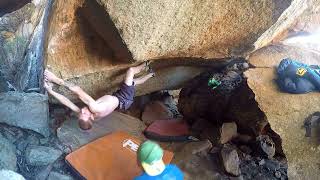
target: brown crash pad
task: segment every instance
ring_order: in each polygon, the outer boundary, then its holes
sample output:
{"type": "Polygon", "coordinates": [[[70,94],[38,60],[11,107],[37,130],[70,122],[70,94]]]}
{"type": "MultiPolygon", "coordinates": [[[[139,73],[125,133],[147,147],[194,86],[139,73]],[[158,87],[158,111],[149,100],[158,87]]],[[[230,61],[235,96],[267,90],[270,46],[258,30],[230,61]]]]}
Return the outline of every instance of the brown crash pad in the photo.
{"type": "Polygon", "coordinates": [[[71,147],[72,151],[76,150],[81,147],[99,138],[116,131],[123,131],[129,134],[139,138],[144,139],[142,132],[145,128],[145,126],[140,119],[135,118],[126,114],[115,111],[114,112],[94,123],[92,128],[88,131],[83,131],[79,128],[78,123],[78,118],[72,118],[64,122],[61,127],[57,129],[57,135],[60,141],[66,146],[71,147]]]}
{"type": "Polygon", "coordinates": [[[168,142],[173,141],[180,142],[178,141],[183,141],[196,140],[196,138],[192,137],[189,128],[188,124],[183,120],[181,119],[172,119],[168,120],[157,120],[155,121],[149,126],[144,130],[144,134],[147,138],[159,141],[168,142]]]}
{"type": "MultiPolygon", "coordinates": [[[[80,175],[88,180],[131,180],[142,173],[142,170],[139,166],[137,162],[136,152],[141,142],[139,139],[124,132],[118,131],[100,138],[84,146],[70,154],[65,157],[67,161],[80,175]]],[[[163,159],[166,164],[170,162],[173,157],[173,152],[165,151],[163,159]]]]}

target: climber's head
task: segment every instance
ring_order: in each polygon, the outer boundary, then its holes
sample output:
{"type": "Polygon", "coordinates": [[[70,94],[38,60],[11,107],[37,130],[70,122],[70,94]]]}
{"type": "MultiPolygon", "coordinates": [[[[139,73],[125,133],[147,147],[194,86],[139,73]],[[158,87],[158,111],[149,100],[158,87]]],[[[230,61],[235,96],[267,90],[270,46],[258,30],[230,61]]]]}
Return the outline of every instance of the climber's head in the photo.
{"type": "Polygon", "coordinates": [[[86,130],[91,129],[92,127],[93,122],[94,118],[94,114],[90,111],[88,107],[85,107],[81,109],[78,115],[79,121],[79,125],[81,129],[86,130]]]}

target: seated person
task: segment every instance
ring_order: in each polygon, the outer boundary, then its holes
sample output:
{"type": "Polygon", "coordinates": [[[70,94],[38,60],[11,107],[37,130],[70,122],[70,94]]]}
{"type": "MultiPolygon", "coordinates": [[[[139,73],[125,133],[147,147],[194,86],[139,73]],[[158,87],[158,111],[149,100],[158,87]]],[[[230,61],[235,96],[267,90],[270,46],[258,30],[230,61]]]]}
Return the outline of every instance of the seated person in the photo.
{"type": "Polygon", "coordinates": [[[48,93],[57,99],[61,103],[68,107],[73,111],[77,113],[79,120],[79,125],[83,130],[87,130],[91,128],[93,122],[104,117],[108,115],[112,112],[117,108],[122,110],[126,110],[132,105],[135,92],[135,86],[143,83],[155,75],[149,66],[149,61],[148,61],[136,67],[131,67],[127,70],[124,81],[119,90],[111,95],[105,95],[96,100],[91,97],[78,86],[71,83],[66,82],[56,76],[51,72],[49,70],[45,70],[44,75],[44,86],[48,93]],[[58,85],[67,87],[67,88],[78,96],[80,100],[84,102],[87,105],[81,109],[64,96],[52,90],[52,82],[58,85]],[[143,70],[149,71],[149,74],[139,78],[134,79],[134,75],[141,72],[143,70]]]}
{"type": "Polygon", "coordinates": [[[172,164],[165,165],[162,159],[164,153],[161,147],[156,143],[152,141],[146,141],[140,145],[137,153],[138,161],[142,167],[144,171],[144,173],[134,179],[135,180],[183,180],[183,174],[180,169],[176,166],[172,164]]]}

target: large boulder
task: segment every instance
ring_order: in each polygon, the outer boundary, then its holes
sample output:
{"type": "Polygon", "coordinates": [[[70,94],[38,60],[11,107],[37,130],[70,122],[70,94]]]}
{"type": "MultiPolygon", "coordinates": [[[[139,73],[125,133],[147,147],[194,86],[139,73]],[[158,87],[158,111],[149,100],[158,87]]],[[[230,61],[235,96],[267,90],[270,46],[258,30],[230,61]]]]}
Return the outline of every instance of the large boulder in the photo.
{"type": "Polygon", "coordinates": [[[41,146],[37,146],[31,145],[29,146],[28,146],[25,153],[26,161],[29,165],[36,166],[41,166],[48,165],[54,162],[61,156],[63,152],[57,149],[51,147],[41,146]]]}
{"type": "Polygon", "coordinates": [[[51,173],[50,171],[50,173],[47,180],[72,180],[75,179],[70,176],[61,174],[57,172],[52,171],[51,173]]]}
{"type": "Polygon", "coordinates": [[[221,152],[221,158],[226,172],[227,172],[235,176],[239,176],[241,172],[240,169],[240,160],[236,149],[231,146],[232,145],[225,144],[222,149],[221,152]]]}
{"type": "Polygon", "coordinates": [[[8,124],[12,126],[15,126],[32,130],[41,134],[45,136],[50,136],[49,120],[48,97],[44,95],[36,93],[29,93],[9,92],[6,93],[0,93],[0,122],[8,124]]]}
{"type": "MultiPolygon", "coordinates": [[[[257,135],[261,134],[261,132],[267,124],[265,116],[258,106],[254,99],[254,95],[246,83],[242,73],[248,67],[247,63],[239,62],[231,63],[222,70],[224,71],[216,71],[212,70],[201,74],[194,78],[183,87],[180,92],[178,106],[180,112],[189,123],[196,125],[200,120],[200,124],[203,119],[213,124],[221,125],[225,122],[229,122],[233,121],[237,124],[239,132],[245,132],[245,134],[257,135]],[[208,81],[212,78],[222,83],[217,88],[213,89],[208,85],[208,81]]],[[[198,130],[202,131],[208,126],[203,126],[198,130]]]]}
{"type": "Polygon", "coordinates": [[[274,81],[276,77],[275,68],[283,58],[292,58],[308,64],[319,64],[319,54],[302,49],[291,47],[274,45],[266,47],[252,54],[249,59],[250,63],[257,67],[245,72],[249,86],[255,94],[255,98],[261,110],[264,112],[271,127],[282,138],[282,147],[288,161],[288,173],[289,179],[318,179],[318,175],[320,172],[318,167],[319,161],[320,150],[317,142],[305,136],[305,131],[302,127],[306,118],[311,114],[319,110],[320,98],[319,93],[298,94],[291,94],[279,91],[279,89],[274,81]]]}
{"type": "Polygon", "coordinates": [[[215,160],[219,158],[218,156],[211,156],[208,152],[212,148],[212,144],[208,139],[203,141],[183,143],[170,143],[168,149],[173,149],[174,153],[174,157],[172,163],[178,166],[183,172],[185,180],[204,179],[208,180],[223,179],[227,179],[227,177],[220,174],[221,170],[218,168],[219,166],[218,162],[215,160]]]}
{"type": "Polygon", "coordinates": [[[226,67],[223,72],[212,70],[201,74],[197,76],[189,82],[181,89],[179,97],[178,106],[179,110],[182,114],[188,121],[192,123],[199,118],[208,119],[213,122],[220,122],[226,114],[226,110],[229,104],[229,101],[232,94],[242,84],[243,80],[241,73],[232,70],[228,71],[226,67]],[[213,78],[222,83],[216,89],[212,89],[208,84],[209,79],[213,78]]]}
{"type": "Polygon", "coordinates": [[[0,169],[6,169],[14,171],[18,170],[17,169],[17,158],[15,153],[16,149],[14,145],[2,136],[0,134],[0,169]]]}
{"type": "Polygon", "coordinates": [[[220,129],[220,143],[223,144],[224,144],[230,141],[238,135],[237,131],[237,127],[236,123],[232,122],[228,123],[223,123],[220,129]]]}
{"type": "Polygon", "coordinates": [[[10,170],[3,169],[1,170],[0,171],[0,179],[9,180],[25,180],[25,178],[21,175],[15,172],[10,170]]]}
{"type": "Polygon", "coordinates": [[[319,27],[320,23],[320,2],[316,0],[311,0],[309,5],[305,11],[298,17],[292,27],[288,28],[287,33],[283,33],[283,38],[285,38],[282,42],[283,44],[291,46],[294,46],[311,50],[320,51],[319,41],[315,40],[320,38],[320,31],[319,27]]]}
{"type": "Polygon", "coordinates": [[[296,21],[293,27],[290,28],[290,30],[295,31],[302,31],[311,33],[315,32],[319,30],[320,18],[320,2],[316,0],[309,0],[307,10],[304,11],[299,17],[296,21]]]}
{"type": "MultiPolygon", "coordinates": [[[[169,0],[163,1],[138,1],[96,0],[101,8],[96,8],[91,10],[92,15],[88,17],[89,20],[98,31],[106,32],[100,29],[105,27],[106,20],[102,19],[92,18],[95,14],[102,14],[101,9],[105,10],[105,17],[112,20],[126,46],[132,55],[133,59],[137,61],[142,61],[148,59],[158,59],[180,57],[225,58],[223,57],[240,56],[252,49],[254,43],[260,35],[268,29],[278,18],[281,14],[290,4],[291,0],[280,1],[272,0],[264,0],[259,2],[252,0],[213,1],[209,0],[201,1],[190,0],[173,2],[169,0]]],[[[101,35],[108,42],[112,42],[109,38],[101,35]]],[[[94,4],[94,1],[89,2],[94,4]]]]}
{"type": "MultiPolygon", "coordinates": [[[[214,66],[221,63],[217,58],[241,55],[252,47],[253,42],[267,29],[275,22],[280,15],[290,4],[291,0],[281,1],[265,0],[258,3],[243,1],[226,2],[222,1],[216,2],[207,1],[203,2],[194,2],[190,0],[185,2],[177,2],[173,5],[170,1],[142,2],[128,1],[120,4],[116,1],[107,1],[61,0],[55,2],[53,13],[49,30],[46,51],[47,67],[64,79],[78,84],[91,95],[95,97],[114,91],[122,80],[125,70],[132,65],[131,53],[135,60],[162,59],[155,62],[156,77],[137,89],[137,96],[163,89],[175,89],[181,87],[183,83],[204,71],[205,67],[214,66]],[[175,80],[171,77],[175,73],[175,80]],[[204,61],[203,58],[212,58],[204,61]]],[[[59,92],[66,94],[68,98],[75,99],[67,90],[59,88],[59,92]]]]}
{"type": "MultiPolygon", "coordinates": [[[[92,27],[84,16],[87,12],[83,7],[84,0],[60,0],[55,2],[48,32],[48,44],[46,48],[46,60],[47,68],[51,69],[56,74],[61,78],[79,85],[81,87],[93,97],[98,97],[107,93],[112,93],[122,81],[127,68],[137,64],[131,64],[129,59],[119,59],[115,52],[110,47],[92,27]]],[[[183,83],[189,80],[209,67],[214,67],[225,63],[221,61],[216,62],[204,60],[180,58],[181,59],[167,59],[153,62],[152,67],[156,70],[157,76],[151,80],[147,81],[143,86],[137,86],[137,96],[164,89],[175,89],[181,87],[183,83]]],[[[58,91],[64,94],[69,98],[75,100],[77,96],[74,96],[68,91],[63,88],[59,88],[58,91]]],[[[110,31],[106,31],[105,34],[110,31]]]]}
{"type": "Polygon", "coordinates": [[[3,0],[1,1],[0,2],[0,16],[4,16],[3,15],[11,12],[21,8],[22,7],[26,4],[30,2],[32,0],[3,0]]]}
{"type": "MultiPolygon", "coordinates": [[[[209,68],[205,67],[179,66],[175,66],[171,67],[166,67],[155,71],[157,76],[147,81],[142,85],[136,86],[136,96],[144,95],[152,92],[159,91],[165,89],[177,89],[183,86],[183,84],[187,82],[194,77],[209,68]]],[[[89,94],[95,98],[98,98],[106,94],[111,94],[117,90],[120,86],[123,81],[125,75],[126,69],[130,66],[126,65],[126,66],[120,68],[120,67],[104,71],[82,75],[78,77],[73,77],[69,79],[64,76],[59,76],[67,81],[78,85],[82,88],[89,94]]],[[[58,87],[57,91],[63,94],[72,100],[79,101],[76,95],[62,87],[58,87]]],[[[61,74],[59,70],[57,68],[55,71],[60,73],[56,74],[61,74]]]]}
{"type": "Polygon", "coordinates": [[[35,91],[39,92],[40,82],[43,64],[43,52],[46,28],[52,1],[39,0],[35,0],[25,5],[24,4],[29,1],[25,0],[18,3],[14,1],[10,3],[3,3],[6,5],[15,4],[19,7],[20,3],[23,7],[15,11],[8,13],[1,17],[0,22],[0,70],[7,81],[14,85],[15,89],[22,91],[35,91]]]}
{"type": "Polygon", "coordinates": [[[14,83],[15,74],[19,66],[23,60],[25,51],[28,45],[28,43],[32,35],[32,33],[35,28],[40,17],[36,16],[38,18],[32,18],[33,14],[39,11],[33,3],[28,3],[20,9],[16,11],[12,12],[1,17],[0,22],[0,63],[0,69],[5,79],[9,80],[12,83],[14,83]]]}
{"type": "MultiPolygon", "coordinates": [[[[278,19],[276,23],[275,23],[265,32],[261,35],[254,45],[255,49],[259,49],[269,44],[283,40],[293,35],[298,34],[302,32],[306,32],[308,33],[315,32],[318,28],[320,21],[319,15],[320,11],[319,12],[320,2],[317,0],[293,0],[291,4],[282,14],[278,19]]],[[[301,45],[299,41],[296,45],[301,45]]]]}
{"type": "Polygon", "coordinates": [[[11,91],[10,90],[10,85],[11,85],[1,74],[0,72],[0,93],[5,92],[11,91]]]}

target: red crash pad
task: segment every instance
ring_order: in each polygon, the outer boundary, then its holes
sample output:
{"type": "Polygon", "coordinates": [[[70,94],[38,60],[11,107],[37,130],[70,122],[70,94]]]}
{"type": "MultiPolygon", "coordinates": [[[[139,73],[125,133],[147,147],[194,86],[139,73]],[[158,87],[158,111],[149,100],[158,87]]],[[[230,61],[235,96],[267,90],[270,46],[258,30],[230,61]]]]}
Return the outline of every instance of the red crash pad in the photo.
{"type": "Polygon", "coordinates": [[[168,120],[159,120],[155,121],[143,131],[146,137],[152,139],[160,141],[181,141],[196,140],[190,134],[189,127],[186,122],[180,119],[172,119],[168,120]]]}

